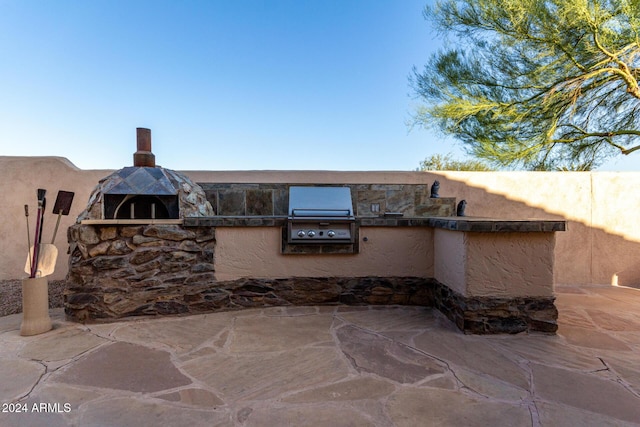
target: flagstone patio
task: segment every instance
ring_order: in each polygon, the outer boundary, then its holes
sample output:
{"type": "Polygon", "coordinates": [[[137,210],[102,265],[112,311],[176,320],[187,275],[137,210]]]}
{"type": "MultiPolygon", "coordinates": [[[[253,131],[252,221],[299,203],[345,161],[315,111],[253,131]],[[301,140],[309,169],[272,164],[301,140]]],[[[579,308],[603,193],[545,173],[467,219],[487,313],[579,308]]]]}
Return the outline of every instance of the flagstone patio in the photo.
{"type": "Polygon", "coordinates": [[[5,426],[277,426],[640,426],[640,290],[620,287],[557,287],[558,335],[531,334],[484,336],[464,335],[434,308],[395,306],[376,307],[326,306],[266,308],[180,317],[145,318],[102,324],[79,324],[65,321],[61,310],[52,310],[54,330],[31,338],[19,336],[21,315],[0,317],[0,425],[5,426]]]}

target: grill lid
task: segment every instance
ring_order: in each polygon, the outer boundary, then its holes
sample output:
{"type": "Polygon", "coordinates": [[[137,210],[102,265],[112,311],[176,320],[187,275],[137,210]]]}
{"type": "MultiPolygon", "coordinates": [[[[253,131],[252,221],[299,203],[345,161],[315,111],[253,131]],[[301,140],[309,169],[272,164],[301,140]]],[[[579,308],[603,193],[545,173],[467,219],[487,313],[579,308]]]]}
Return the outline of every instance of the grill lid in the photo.
{"type": "Polygon", "coordinates": [[[350,187],[320,186],[291,186],[289,190],[289,214],[287,242],[291,244],[354,244],[356,233],[356,221],[353,212],[353,206],[350,187]]]}
{"type": "Polygon", "coordinates": [[[288,213],[291,218],[298,217],[303,217],[307,218],[316,217],[347,218],[353,218],[353,208],[350,189],[349,187],[312,186],[291,186],[289,190],[289,209],[288,213]]]}

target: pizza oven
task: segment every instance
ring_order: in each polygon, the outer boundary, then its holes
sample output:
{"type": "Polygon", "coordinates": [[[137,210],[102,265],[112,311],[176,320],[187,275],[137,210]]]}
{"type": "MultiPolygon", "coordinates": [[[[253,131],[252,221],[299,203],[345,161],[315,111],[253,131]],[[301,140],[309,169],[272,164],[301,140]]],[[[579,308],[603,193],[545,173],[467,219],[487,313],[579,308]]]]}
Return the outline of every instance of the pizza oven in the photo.
{"type": "Polygon", "coordinates": [[[192,216],[214,216],[213,209],[207,200],[204,191],[183,174],[156,165],[154,156],[151,150],[151,130],[144,128],[137,128],[137,150],[133,156],[133,166],[123,168],[101,180],[91,196],[86,210],[80,215],[79,220],[102,220],[106,221],[129,220],[139,221],[176,220],[192,216]]]}

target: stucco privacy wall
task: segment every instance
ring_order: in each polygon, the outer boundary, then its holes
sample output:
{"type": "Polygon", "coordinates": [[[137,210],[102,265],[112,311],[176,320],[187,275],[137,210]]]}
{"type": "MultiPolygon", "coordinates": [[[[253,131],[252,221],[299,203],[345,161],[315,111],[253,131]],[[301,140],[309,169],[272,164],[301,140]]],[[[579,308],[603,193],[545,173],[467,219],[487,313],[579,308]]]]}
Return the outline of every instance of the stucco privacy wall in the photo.
{"type": "MultiPolygon", "coordinates": [[[[430,184],[437,178],[441,184],[440,196],[467,200],[467,215],[513,219],[531,218],[568,220],[568,231],[556,235],[555,282],[559,284],[609,284],[616,280],[621,285],[640,286],[640,264],[637,258],[640,246],[640,173],[578,172],[563,173],[543,172],[443,172],[433,173],[411,172],[338,172],[316,171],[185,171],[186,175],[197,182],[240,183],[333,183],[430,184]]],[[[56,241],[60,256],[52,279],[63,279],[67,271],[67,246],[65,230],[85,207],[91,192],[100,179],[110,174],[113,170],[80,170],[66,159],[57,157],[0,157],[0,192],[3,202],[3,214],[0,221],[0,280],[22,278],[27,250],[27,239],[23,204],[29,204],[32,239],[35,221],[37,188],[47,188],[47,208],[43,242],[50,241],[56,218],[51,212],[58,189],[76,192],[70,216],[63,217],[56,241]]]]}
{"type": "Polygon", "coordinates": [[[640,247],[640,172],[493,172],[489,173],[465,172],[442,172],[440,182],[447,182],[443,187],[460,199],[467,199],[467,215],[489,216],[511,219],[534,217],[549,219],[564,219],[568,221],[567,231],[556,235],[555,266],[555,284],[615,284],[640,287],[640,264],[638,260],[640,247]]]}
{"type": "Polygon", "coordinates": [[[86,206],[91,192],[100,179],[113,172],[109,170],[81,170],[64,157],[16,157],[0,156],[0,196],[3,208],[0,219],[0,280],[19,279],[27,276],[24,270],[27,253],[27,232],[24,205],[28,203],[29,211],[30,238],[33,244],[37,210],[37,188],[46,189],[46,206],[42,242],[50,244],[57,218],[52,212],[58,190],[62,190],[76,192],[69,216],[62,216],[55,243],[58,249],[58,257],[54,274],[50,278],[54,280],[65,278],[68,269],[67,240],[66,229],[74,223],[77,217],[86,206]]]}

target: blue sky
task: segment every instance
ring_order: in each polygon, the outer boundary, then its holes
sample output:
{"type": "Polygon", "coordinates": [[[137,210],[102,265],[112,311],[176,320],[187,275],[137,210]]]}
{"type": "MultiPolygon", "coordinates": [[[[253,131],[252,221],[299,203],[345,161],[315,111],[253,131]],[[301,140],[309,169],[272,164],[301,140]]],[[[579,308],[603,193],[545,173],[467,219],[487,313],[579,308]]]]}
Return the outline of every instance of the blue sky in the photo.
{"type": "MultiPolygon", "coordinates": [[[[333,170],[414,170],[422,159],[434,153],[461,152],[452,140],[422,129],[409,130],[407,123],[418,101],[412,97],[408,81],[413,65],[421,67],[440,44],[421,11],[428,0],[236,0],[180,1],[146,0],[0,0],[0,80],[3,89],[0,98],[0,155],[21,156],[62,155],[82,169],[118,169],[131,164],[135,145],[135,127],[152,128],[153,151],[159,165],[180,170],[322,169],[333,170]]],[[[639,169],[639,156],[604,168],[639,169]]]]}

